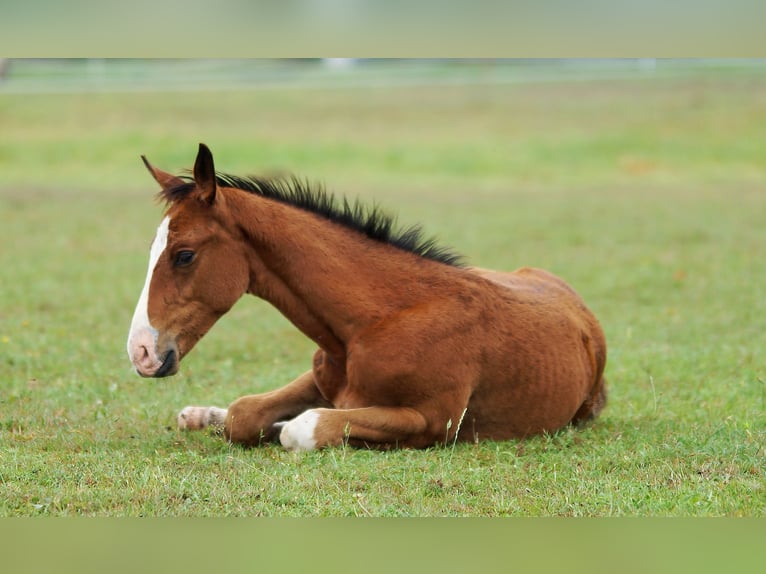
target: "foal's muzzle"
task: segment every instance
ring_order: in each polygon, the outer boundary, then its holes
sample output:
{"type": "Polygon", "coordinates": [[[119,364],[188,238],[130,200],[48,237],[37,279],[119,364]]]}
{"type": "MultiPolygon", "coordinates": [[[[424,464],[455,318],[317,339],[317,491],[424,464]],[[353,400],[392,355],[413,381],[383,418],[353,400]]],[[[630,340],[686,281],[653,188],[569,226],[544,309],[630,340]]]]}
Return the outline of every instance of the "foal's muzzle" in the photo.
{"type": "Polygon", "coordinates": [[[165,354],[160,367],[152,377],[159,378],[174,375],[178,370],[179,363],[178,359],[178,355],[175,349],[171,349],[165,354]]]}
{"type": "Polygon", "coordinates": [[[174,341],[167,342],[158,345],[158,334],[154,329],[146,328],[141,328],[130,334],[128,344],[128,353],[131,361],[137,373],[143,377],[164,377],[172,375],[178,371],[180,359],[178,350],[174,341]],[[161,350],[157,347],[165,347],[161,350]]]}

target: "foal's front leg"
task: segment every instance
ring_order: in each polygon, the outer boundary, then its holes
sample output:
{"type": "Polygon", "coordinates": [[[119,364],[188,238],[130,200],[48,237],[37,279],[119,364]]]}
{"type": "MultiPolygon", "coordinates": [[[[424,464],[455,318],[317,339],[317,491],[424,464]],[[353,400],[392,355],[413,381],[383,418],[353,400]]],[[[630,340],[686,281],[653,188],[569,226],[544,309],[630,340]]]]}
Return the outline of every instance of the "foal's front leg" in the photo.
{"type": "Polygon", "coordinates": [[[217,429],[223,430],[224,423],[227,413],[227,409],[212,406],[208,407],[194,406],[187,406],[178,413],[177,420],[177,425],[180,430],[202,430],[208,427],[213,427],[217,429]]]}
{"type": "Polygon", "coordinates": [[[331,406],[323,397],[316,386],[313,371],[308,371],[284,387],[270,392],[242,397],[231,403],[227,409],[191,406],[184,408],[178,416],[179,429],[196,430],[211,426],[222,428],[226,438],[232,442],[253,446],[276,439],[284,421],[294,417],[309,408],[331,406]]]}

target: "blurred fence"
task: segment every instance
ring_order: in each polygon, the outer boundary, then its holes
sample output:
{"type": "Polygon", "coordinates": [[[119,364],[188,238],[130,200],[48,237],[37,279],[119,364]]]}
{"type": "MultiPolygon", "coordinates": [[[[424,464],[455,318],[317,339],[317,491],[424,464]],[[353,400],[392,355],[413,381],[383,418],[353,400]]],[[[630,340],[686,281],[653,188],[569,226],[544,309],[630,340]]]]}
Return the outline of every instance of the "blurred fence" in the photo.
{"type": "Polygon", "coordinates": [[[523,59],[449,60],[304,59],[300,60],[242,59],[209,60],[52,59],[2,59],[0,63],[0,93],[43,93],[101,91],[169,91],[251,89],[279,87],[378,87],[382,86],[480,83],[495,84],[555,81],[585,81],[597,79],[657,77],[697,74],[718,71],[729,73],[766,73],[766,60],[756,59],[677,60],[650,59],[532,60],[523,59]]]}

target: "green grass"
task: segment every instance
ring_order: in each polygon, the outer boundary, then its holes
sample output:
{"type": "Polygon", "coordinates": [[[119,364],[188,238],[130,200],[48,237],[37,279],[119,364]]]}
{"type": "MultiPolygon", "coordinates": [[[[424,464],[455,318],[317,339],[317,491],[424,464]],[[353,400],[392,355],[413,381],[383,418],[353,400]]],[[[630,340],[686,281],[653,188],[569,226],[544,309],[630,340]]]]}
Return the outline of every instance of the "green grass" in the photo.
{"type": "Polygon", "coordinates": [[[226,92],[30,95],[0,94],[0,506],[0,515],[291,515],[430,516],[582,515],[763,516],[765,512],[766,370],[762,361],[766,238],[766,77],[715,73],[682,78],[380,88],[279,89],[226,92]],[[231,446],[209,433],[178,433],[174,414],[187,403],[225,405],[239,395],[278,387],[309,367],[313,345],[264,302],[244,298],[195,349],[174,379],[142,380],[131,372],[124,348],[128,325],[144,277],[149,243],[160,218],[153,184],[137,156],[143,153],[164,170],[190,167],[199,140],[211,145],[219,169],[235,173],[284,168],[325,183],[336,191],[375,200],[398,214],[402,223],[419,222],[478,265],[509,269],[524,265],[543,266],[569,280],[600,318],[608,338],[610,402],[602,417],[589,427],[526,440],[385,453],[339,448],[297,455],[273,447],[249,450],[231,446]]]}

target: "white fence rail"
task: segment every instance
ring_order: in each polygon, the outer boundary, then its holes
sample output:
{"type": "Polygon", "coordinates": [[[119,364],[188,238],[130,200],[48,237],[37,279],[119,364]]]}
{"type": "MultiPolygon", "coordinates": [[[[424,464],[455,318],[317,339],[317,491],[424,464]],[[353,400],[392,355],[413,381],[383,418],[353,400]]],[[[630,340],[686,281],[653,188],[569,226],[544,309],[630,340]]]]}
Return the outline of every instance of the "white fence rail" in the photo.
{"type": "Polygon", "coordinates": [[[256,89],[280,87],[312,88],[429,85],[477,83],[496,84],[556,81],[584,81],[614,78],[672,77],[717,71],[727,73],[766,73],[766,59],[688,60],[620,59],[568,60],[377,60],[331,59],[299,60],[237,59],[212,60],[192,59],[184,60],[72,59],[22,59],[18,60],[0,59],[0,93],[42,93],[104,91],[170,91],[256,89]]]}

